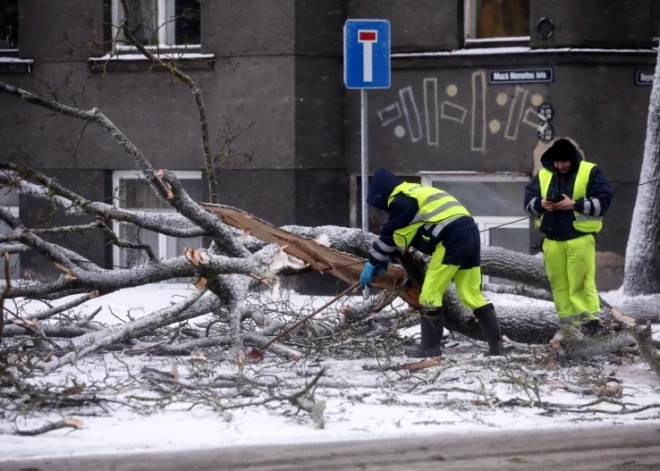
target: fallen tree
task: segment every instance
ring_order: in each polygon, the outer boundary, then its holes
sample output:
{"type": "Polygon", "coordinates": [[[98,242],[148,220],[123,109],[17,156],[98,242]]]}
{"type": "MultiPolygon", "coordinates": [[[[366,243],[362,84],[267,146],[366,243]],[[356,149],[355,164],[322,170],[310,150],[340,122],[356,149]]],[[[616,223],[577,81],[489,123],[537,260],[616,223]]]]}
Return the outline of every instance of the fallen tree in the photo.
{"type": "MultiPolygon", "coordinates": [[[[34,168],[0,161],[0,185],[17,189],[22,195],[46,201],[71,216],[93,216],[96,222],[55,227],[27,227],[7,210],[0,209],[0,217],[12,230],[0,237],[0,248],[4,254],[39,252],[62,272],[56,281],[11,284],[8,278],[2,290],[2,301],[33,299],[48,302],[75,295],[64,304],[35,313],[3,309],[0,338],[33,338],[35,355],[28,361],[47,372],[103,350],[120,348],[169,354],[214,346],[226,347],[228,359],[244,365],[246,346],[263,346],[275,335],[295,323],[301,314],[285,308],[272,310],[262,301],[266,292],[276,297],[279,290],[279,277],[321,271],[349,283],[356,282],[375,235],[353,229],[330,226],[312,227],[288,226],[280,229],[238,210],[217,204],[216,167],[221,164],[213,155],[202,91],[198,83],[177,68],[176,60],[165,62],[134,40],[129,23],[128,2],[122,1],[125,19],[119,27],[128,41],[155,66],[167,70],[176,82],[190,88],[198,113],[204,161],[207,173],[211,203],[202,205],[192,199],[172,172],[155,168],[138,147],[98,107],[86,110],[0,82],[0,93],[22,102],[94,126],[107,133],[126,152],[156,196],[172,208],[172,213],[127,210],[101,201],[92,201],[34,168]],[[182,278],[191,280],[199,291],[182,301],[120,326],[107,326],[94,322],[93,313],[82,318],[68,314],[72,308],[119,290],[182,278]],[[109,245],[146,254],[146,262],[113,269],[102,266],[48,239],[51,234],[100,232],[109,245]],[[122,237],[111,229],[111,221],[164,235],[182,238],[205,236],[212,241],[210,246],[186,248],[183,254],[161,261],[147,243],[122,237]],[[162,337],[174,326],[210,315],[213,319],[204,330],[186,328],[164,343],[162,337]]],[[[419,253],[409,252],[375,283],[384,293],[381,297],[352,307],[347,317],[333,323],[326,319],[311,321],[270,349],[274,354],[296,358],[303,354],[290,338],[303,335],[316,341],[339,335],[387,335],[415,322],[419,291],[424,277],[427,259],[419,253]],[[394,315],[383,310],[398,295],[411,307],[394,315]]],[[[546,345],[559,329],[558,318],[551,304],[532,303],[532,298],[549,299],[548,282],[541,259],[499,248],[483,247],[483,274],[512,281],[515,287],[491,287],[497,291],[512,291],[531,296],[529,306],[496,305],[504,336],[515,342],[546,345]]],[[[445,294],[446,328],[479,341],[482,335],[472,313],[462,307],[453,288],[445,294]]],[[[618,306],[637,321],[655,320],[655,300],[618,306]]],[[[603,304],[603,318],[615,317],[611,306],[603,304]]]]}
{"type": "MultiPolygon", "coordinates": [[[[135,161],[155,193],[175,209],[177,213],[167,214],[125,210],[106,203],[90,201],[36,170],[6,162],[0,164],[7,173],[0,177],[0,184],[17,188],[23,194],[47,200],[72,214],[84,214],[131,224],[154,232],[181,237],[210,236],[212,247],[187,249],[183,256],[157,261],[148,245],[120,239],[101,219],[84,227],[77,225],[47,229],[27,228],[6,210],[0,210],[0,217],[13,231],[0,237],[6,253],[40,252],[62,271],[60,278],[53,282],[4,287],[4,298],[54,299],[84,292],[79,302],[126,288],[183,277],[191,278],[208,296],[199,293],[178,305],[121,328],[100,329],[91,322],[40,326],[36,319],[45,320],[61,311],[57,309],[37,315],[7,317],[6,335],[16,336],[20,334],[72,338],[67,344],[58,344],[61,350],[39,365],[43,368],[52,369],[113,345],[135,339],[158,328],[213,312],[226,322],[234,354],[241,361],[245,341],[258,345],[267,341],[267,335],[244,331],[243,320],[252,319],[259,326],[284,328],[287,324],[273,319],[246,303],[250,293],[261,287],[275,288],[278,276],[325,270],[348,282],[356,281],[375,236],[358,230],[331,226],[311,227],[289,226],[280,229],[233,208],[209,204],[201,206],[191,198],[171,172],[155,169],[138,149],[99,110],[83,111],[41,98],[26,91],[0,83],[0,90],[30,103],[97,124],[110,133],[135,161]],[[48,233],[101,230],[110,244],[149,253],[148,263],[119,270],[108,270],[63,247],[46,241],[48,233]],[[247,232],[234,231],[226,222],[247,232]],[[293,258],[283,255],[282,246],[293,258]]],[[[548,297],[548,284],[541,259],[495,247],[483,247],[483,274],[509,280],[520,285],[520,293],[533,293],[535,297],[548,297]]],[[[496,306],[504,335],[516,342],[547,344],[559,328],[557,314],[549,303],[543,307],[531,302],[527,307],[496,306]]],[[[393,265],[377,286],[398,293],[414,308],[425,270],[426,258],[411,251],[402,258],[403,270],[393,265]]],[[[481,341],[481,332],[472,314],[461,306],[454,291],[450,289],[445,298],[447,328],[481,341]]],[[[648,301],[620,306],[628,315],[640,321],[655,320],[654,310],[648,301]]],[[[294,350],[281,346],[272,350],[285,355],[298,355],[294,350]]],[[[612,318],[612,310],[607,304],[602,312],[605,319],[612,318]]],[[[373,306],[366,305],[356,311],[368,314],[373,306]]]]}

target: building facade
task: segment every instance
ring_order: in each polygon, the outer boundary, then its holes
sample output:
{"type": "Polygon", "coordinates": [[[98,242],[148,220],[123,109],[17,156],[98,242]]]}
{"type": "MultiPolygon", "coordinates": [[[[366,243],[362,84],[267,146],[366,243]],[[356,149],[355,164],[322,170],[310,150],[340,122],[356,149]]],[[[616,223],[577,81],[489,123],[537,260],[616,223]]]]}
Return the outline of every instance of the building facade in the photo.
{"type": "MultiPolygon", "coordinates": [[[[541,153],[558,137],[572,138],[588,159],[599,164],[614,186],[615,199],[598,242],[600,288],[618,288],[641,164],[652,76],[656,60],[658,4],[653,0],[595,2],[582,0],[143,0],[130,0],[135,37],[161,54],[168,54],[203,87],[216,152],[234,151],[235,157],[220,176],[220,200],[277,224],[360,226],[360,92],[343,87],[342,28],[346,18],[389,19],[392,33],[392,84],[389,89],[368,91],[370,170],[386,167],[405,177],[446,188],[467,205],[481,226],[484,243],[529,253],[537,253],[539,240],[523,210],[521,193],[538,168],[541,153]],[[223,136],[240,131],[241,135],[227,144],[223,136]]],[[[122,18],[119,0],[0,0],[0,80],[86,108],[100,107],[157,167],[178,171],[192,195],[203,201],[206,197],[197,111],[189,88],[174,83],[166,71],[155,69],[124,44],[116,26],[122,18]]],[[[45,115],[44,111],[0,95],[0,135],[5,159],[35,166],[91,199],[102,199],[122,206],[169,210],[140,183],[134,163],[106,132],[69,118],[45,115]]],[[[107,267],[135,263],[134,254],[110,249],[101,234],[59,240],[107,267]]],[[[3,199],[28,226],[64,218],[50,206],[10,192],[3,199]]],[[[150,243],[162,257],[176,254],[187,242],[116,226],[120,235],[150,243]]],[[[21,270],[47,277],[56,272],[36,255],[24,254],[20,262],[21,270]]],[[[376,231],[384,215],[371,213],[369,226],[376,231]]]]}

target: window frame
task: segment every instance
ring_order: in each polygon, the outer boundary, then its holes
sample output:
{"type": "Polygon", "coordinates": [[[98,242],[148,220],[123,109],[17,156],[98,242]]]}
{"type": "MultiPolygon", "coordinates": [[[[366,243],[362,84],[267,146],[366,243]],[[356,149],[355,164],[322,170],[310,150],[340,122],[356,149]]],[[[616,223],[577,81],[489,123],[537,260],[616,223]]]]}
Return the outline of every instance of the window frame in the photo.
{"type": "MultiPolygon", "coordinates": [[[[167,8],[167,0],[156,0],[158,12],[157,16],[158,34],[158,45],[144,45],[145,49],[152,51],[168,51],[185,49],[194,51],[201,50],[201,44],[168,44],[167,39],[168,35],[175,26],[175,22],[167,22],[168,15],[167,8]]],[[[123,15],[119,0],[112,0],[111,5],[112,53],[125,52],[133,52],[137,51],[137,47],[132,45],[122,44],[116,42],[121,35],[119,31],[119,20],[123,15]]]]}
{"type": "MultiPolygon", "coordinates": [[[[16,205],[2,205],[2,208],[7,209],[15,218],[20,219],[20,202],[16,205]]],[[[18,271],[11,271],[11,280],[17,280],[21,278],[20,263],[20,253],[18,254],[14,254],[18,256],[18,271]]],[[[20,198],[20,187],[12,188],[20,198]]],[[[10,171],[4,171],[14,176],[16,172],[10,171]]],[[[5,188],[0,190],[1,191],[5,191],[5,188]]]]}
{"type": "MultiPolygon", "coordinates": [[[[116,208],[120,208],[119,188],[121,180],[145,180],[144,176],[138,171],[130,170],[115,170],[112,175],[112,184],[113,204],[116,208]]],[[[159,260],[163,260],[167,259],[167,255],[168,243],[171,243],[178,238],[158,233],[158,250],[154,254],[159,260]]],[[[203,183],[202,170],[170,170],[178,180],[198,180],[203,183]]],[[[172,213],[177,212],[172,208],[165,209],[159,208],[145,208],[121,208],[131,211],[143,211],[157,213],[172,213]]],[[[120,266],[121,255],[119,246],[113,245],[112,264],[115,269],[122,269],[126,267],[120,266]]],[[[113,230],[119,238],[121,224],[131,224],[113,220],[113,230]]]]}
{"type": "Polygon", "coordinates": [[[476,0],[464,0],[464,44],[466,48],[475,47],[496,47],[509,46],[528,45],[531,40],[531,35],[521,36],[508,36],[492,38],[476,38],[477,29],[476,0]]]}

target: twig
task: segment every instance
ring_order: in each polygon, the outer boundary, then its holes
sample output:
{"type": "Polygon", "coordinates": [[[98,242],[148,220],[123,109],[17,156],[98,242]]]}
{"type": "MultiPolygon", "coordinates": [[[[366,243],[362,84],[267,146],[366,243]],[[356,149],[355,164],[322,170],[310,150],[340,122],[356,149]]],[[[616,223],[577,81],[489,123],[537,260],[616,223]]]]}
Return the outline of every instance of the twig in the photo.
{"type": "Polygon", "coordinates": [[[34,436],[46,433],[51,431],[66,428],[82,429],[82,422],[73,420],[69,418],[57,422],[50,423],[38,428],[29,430],[16,430],[15,434],[22,436],[34,436]]]}
{"type": "MultiPolygon", "coordinates": [[[[93,202],[61,186],[56,181],[33,169],[20,166],[12,163],[0,162],[0,168],[17,172],[23,179],[17,185],[19,193],[50,201],[72,213],[87,213],[135,225],[141,228],[162,233],[169,236],[186,238],[207,235],[204,231],[197,227],[191,226],[191,222],[182,215],[148,211],[131,211],[101,202],[93,202]],[[31,178],[37,181],[39,185],[29,182],[24,178],[31,178]]],[[[0,175],[0,184],[10,184],[13,180],[5,175],[0,175]]]]}
{"type": "Polygon", "coordinates": [[[123,248],[135,250],[144,250],[148,256],[151,261],[156,261],[157,259],[150,245],[146,244],[135,243],[124,240],[119,239],[115,232],[111,229],[104,223],[100,217],[97,217],[96,225],[108,238],[110,242],[118,247],[123,248]]]}
{"type": "Polygon", "coordinates": [[[28,315],[21,319],[23,319],[28,321],[33,320],[42,320],[47,319],[59,313],[66,311],[83,304],[89,300],[95,298],[99,296],[99,291],[95,290],[95,291],[88,293],[73,300],[45,311],[40,312],[28,315]]]}
{"type": "Polygon", "coordinates": [[[137,41],[130,30],[129,19],[130,18],[128,0],[121,0],[124,14],[124,18],[121,28],[123,30],[125,38],[129,40],[131,44],[137,48],[139,52],[155,64],[166,69],[175,77],[190,88],[196,101],[201,131],[201,137],[209,189],[209,197],[211,203],[218,203],[217,184],[215,170],[213,163],[210,146],[208,122],[205,105],[203,100],[201,87],[189,76],[180,71],[173,63],[166,63],[146,49],[141,43],[137,41]]]}
{"type": "Polygon", "coordinates": [[[97,229],[98,226],[97,223],[88,223],[90,224],[80,225],[64,226],[49,228],[31,228],[27,231],[37,234],[56,234],[76,232],[81,233],[97,229]]]}
{"type": "Polygon", "coordinates": [[[355,283],[339,294],[322,306],[307,316],[295,323],[290,327],[276,336],[274,337],[265,344],[259,350],[263,352],[265,350],[272,344],[302,325],[321,312],[329,306],[341,298],[347,295],[354,290],[359,286],[359,282],[355,283]]]}
{"type": "Polygon", "coordinates": [[[5,265],[4,269],[5,275],[5,286],[1,296],[0,294],[0,345],[2,344],[2,340],[3,336],[5,320],[4,319],[5,314],[4,303],[8,293],[11,288],[11,281],[9,263],[9,255],[6,251],[3,255],[5,260],[5,265]]]}

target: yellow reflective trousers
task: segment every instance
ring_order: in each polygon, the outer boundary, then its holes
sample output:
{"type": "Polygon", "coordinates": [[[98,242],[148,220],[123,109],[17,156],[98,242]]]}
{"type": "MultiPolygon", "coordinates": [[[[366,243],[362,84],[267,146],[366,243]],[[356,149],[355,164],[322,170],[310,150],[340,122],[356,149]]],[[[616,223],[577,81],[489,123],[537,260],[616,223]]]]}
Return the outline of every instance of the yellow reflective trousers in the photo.
{"type": "Polygon", "coordinates": [[[441,307],[443,303],[443,296],[451,281],[454,280],[459,297],[466,308],[473,310],[484,306],[489,303],[484,297],[481,291],[481,285],[482,281],[481,270],[479,266],[468,269],[462,269],[457,265],[451,265],[443,264],[445,253],[445,248],[442,243],[438,243],[428,265],[426,275],[419,298],[420,304],[433,308],[441,307]]]}
{"type": "Polygon", "coordinates": [[[575,239],[564,241],[544,240],[542,247],[547,275],[550,282],[555,305],[561,324],[571,324],[576,325],[582,322],[599,318],[600,306],[595,280],[596,267],[595,256],[595,239],[593,235],[586,235],[575,239]]]}

